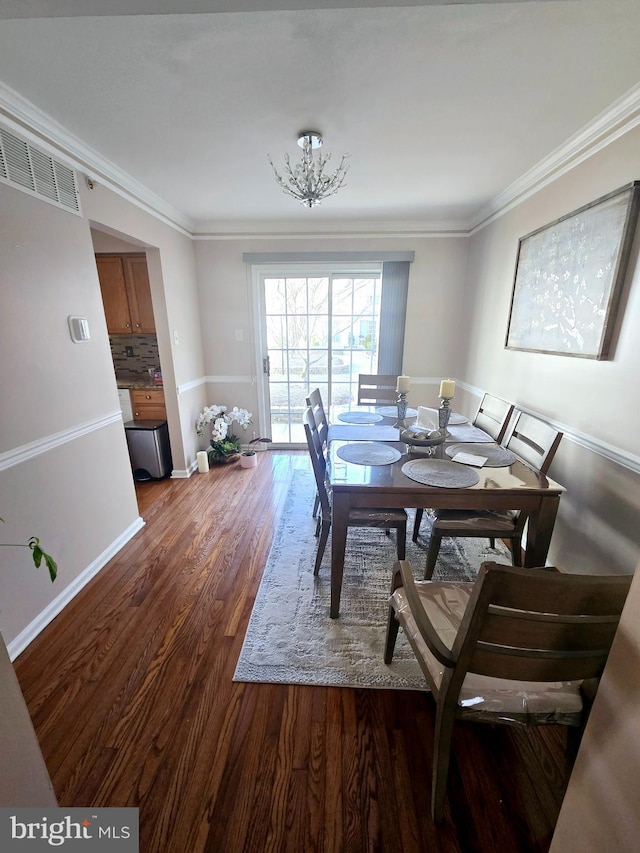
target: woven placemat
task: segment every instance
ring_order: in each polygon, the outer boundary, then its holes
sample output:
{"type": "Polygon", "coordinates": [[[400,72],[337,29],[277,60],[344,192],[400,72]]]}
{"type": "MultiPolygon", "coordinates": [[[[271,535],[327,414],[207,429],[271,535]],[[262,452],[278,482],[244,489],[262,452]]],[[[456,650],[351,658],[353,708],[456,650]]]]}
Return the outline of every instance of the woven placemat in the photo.
{"type": "Polygon", "coordinates": [[[359,424],[369,424],[376,423],[382,420],[383,416],[379,414],[371,412],[348,411],[338,415],[338,420],[348,423],[359,424]]]}
{"type": "Polygon", "coordinates": [[[505,467],[512,464],[516,461],[517,457],[513,452],[504,448],[497,444],[477,443],[465,443],[461,444],[456,444],[446,447],[445,451],[448,456],[455,460],[456,455],[461,452],[470,453],[474,455],[485,457],[487,461],[483,464],[487,467],[505,467]]]}
{"type": "Polygon", "coordinates": [[[401,458],[401,453],[394,447],[380,443],[374,442],[360,442],[355,443],[342,446],[337,449],[336,455],[345,461],[363,465],[384,465],[391,464],[401,458]]]}
{"type": "Polygon", "coordinates": [[[460,488],[472,486],[479,482],[479,474],[474,470],[449,461],[426,459],[418,459],[406,462],[402,467],[402,471],[408,478],[425,485],[449,488],[460,488]]]}
{"type": "MultiPolygon", "coordinates": [[[[376,412],[382,416],[387,417],[398,417],[398,409],[396,405],[391,406],[377,407],[376,412]]],[[[417,415],[417,409],[407,407],[405,418],[416,417],[417,415]]]]}
{"type": "MultiPolygon", "coordinates": [[[[469,423],[468,418],[461,414],[451,410],[448,423],[450,425],[460,425],[469,423]]],[[[425,412],[428,418],[430,418],[437,425],[439,421],[439,409],[427,407],[421,407],[421,413],[425,412]]]]}

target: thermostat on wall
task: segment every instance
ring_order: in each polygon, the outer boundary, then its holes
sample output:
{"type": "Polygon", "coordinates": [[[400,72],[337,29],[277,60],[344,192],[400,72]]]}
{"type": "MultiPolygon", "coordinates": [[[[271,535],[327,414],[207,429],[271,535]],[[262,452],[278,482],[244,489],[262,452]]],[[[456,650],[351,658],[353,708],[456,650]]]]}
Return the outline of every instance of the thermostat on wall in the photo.
{"type": "Polygon", "coordinates": [[[90,331],[88,321],[86,318],[78,316],[73,316],[69,315],[68,321],[71,338],[75,343],[88,342],[90,339],[90,331]]]}

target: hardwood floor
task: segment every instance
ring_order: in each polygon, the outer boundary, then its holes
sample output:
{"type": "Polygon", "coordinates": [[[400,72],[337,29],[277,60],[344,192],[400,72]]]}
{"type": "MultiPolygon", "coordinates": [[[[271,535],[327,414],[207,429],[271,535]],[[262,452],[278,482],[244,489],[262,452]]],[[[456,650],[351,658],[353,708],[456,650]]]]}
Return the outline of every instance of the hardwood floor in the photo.
{"type": "Polygon", "coordinates": [[[558,727],[524,731],[458,724],[444,824],[433,826],[429,808],[434,706],[426,693],[235,683],[231,682],[258,585],[291,476],[308,463],[306,453],[261,453],[257,469],[243,470],[236,465],[215,467],[206,475],[137,485],[139,508],[146,525],[20,656],[15,665],[61,806],[136,806],[140,808],[141,851],[167,853],[294,851],[441,851],[521,853],[548,849],[564,789],[564,731],[558,727]]]}

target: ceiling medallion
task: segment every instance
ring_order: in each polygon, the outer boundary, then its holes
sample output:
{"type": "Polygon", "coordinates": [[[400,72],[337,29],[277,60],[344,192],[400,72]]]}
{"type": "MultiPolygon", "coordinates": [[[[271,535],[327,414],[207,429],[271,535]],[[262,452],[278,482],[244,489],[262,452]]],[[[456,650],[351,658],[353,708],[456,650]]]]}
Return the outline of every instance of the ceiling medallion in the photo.
{"type": "Polygon", "coordinates": [[[278,173],[270,157],[269,161],[273,169],[277,182],[285,192],[298,200],[305,206],[309,208],[316,206],[325,198],[335,194],[343,186],[348,169],[347,159],[349,154],[343,156],[337,169],[330,175],[325,175],[324,170],[331,157],[330,153],[324,156],[319,154],[314,161],[312,152],[323,145],[322,135],[316,131],[307,130],[300,133],[298,137],[298,144],[302,149],[302,160],[293,167],[290,162],[289,155],[285,154],[284,178],[278,173]]]}

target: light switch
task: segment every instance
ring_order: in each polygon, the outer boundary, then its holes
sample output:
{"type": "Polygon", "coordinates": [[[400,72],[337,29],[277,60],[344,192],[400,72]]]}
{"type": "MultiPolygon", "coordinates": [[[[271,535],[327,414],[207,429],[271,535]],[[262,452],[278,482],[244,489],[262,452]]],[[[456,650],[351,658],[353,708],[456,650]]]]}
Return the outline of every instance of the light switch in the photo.
{"type": "Polygon", "coordinates": [[[68,322],[71,338],[74,343],[88,342],[90,339],[90,331],[87,318],[69,315],[68,318],[68,322]]]}

